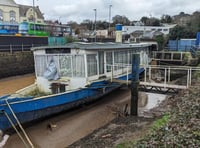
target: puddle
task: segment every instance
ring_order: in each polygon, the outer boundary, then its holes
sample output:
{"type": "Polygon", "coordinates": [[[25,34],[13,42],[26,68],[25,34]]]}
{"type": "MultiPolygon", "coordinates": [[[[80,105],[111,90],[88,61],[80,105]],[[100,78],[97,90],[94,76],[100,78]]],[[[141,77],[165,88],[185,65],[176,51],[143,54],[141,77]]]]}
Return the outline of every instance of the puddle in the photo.
{"type": "Polygon", "coordinates": [[[161,94],[149,93],[144,92],[143,91],[144,95],[148,96],[145,98],[141,98],[144,102],[144,99],[146,99],[145,102],[146,102],[145,106],[139,107],[139,114],[142,115],[143,115],[144,112],[147,112],[151,109],[156,107],[164,100],[165,100],[168,95],[161,94]]]}

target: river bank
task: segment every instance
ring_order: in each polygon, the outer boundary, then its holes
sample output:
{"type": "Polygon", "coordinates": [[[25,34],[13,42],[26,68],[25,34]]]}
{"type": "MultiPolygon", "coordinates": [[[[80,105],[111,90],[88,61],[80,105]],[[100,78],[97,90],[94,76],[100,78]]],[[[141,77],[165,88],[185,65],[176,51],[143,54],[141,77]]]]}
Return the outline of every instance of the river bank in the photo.
{"type": "Polygon", "coordinates": [[[122,148],[127,147],[200,147],[200,109],[200,88],[198,85],[199,81],[195,85],[188,90],[181,91],[177,94],[164,100],[156,107],[152,109],[145,113],[143,117],[130,117],[132,116],[125,117],[121,117],[114,120],[110,123],[68,147],[73,148],[81,148],[88,147],[86,148],[114,147],[122,148]]]}

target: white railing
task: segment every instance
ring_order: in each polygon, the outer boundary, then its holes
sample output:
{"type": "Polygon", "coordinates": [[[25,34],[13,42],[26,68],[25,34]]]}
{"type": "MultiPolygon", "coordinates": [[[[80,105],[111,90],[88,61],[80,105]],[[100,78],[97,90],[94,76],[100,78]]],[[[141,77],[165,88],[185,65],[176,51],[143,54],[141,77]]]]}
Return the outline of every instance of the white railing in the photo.
{"type": "Polygon", "coordinates": [[[165,88],[174,88],[185,89],[189,88],[192,84],[192,77],[194,77],[194,75],[199,73],[200,76],[200,67],[179,66],[161,66],[151,65],[147,67],[144,67],[145,70],[144,75],[144,81],[139,82],[144,85],[152,85],[156,86],[156,85],[161,87],[161,86],[165,88]],[[180,79],[181,78],[183,79],[180,79]]]}
{"type": "MultiPolygon", "coordinates": [[[[140,65],[140,68],[144,68],[144,77],[141,81],[140,79],[140,85],[150,86],[166,88],[179,89],[187,89],[191,86],[195,84],[192,80],[195,76],[195,74],[197,78],[198,74],[200,77],[200,67],[179,66],[164,66],[150,65],[148,66],[144,65],[140,65]]],[[[118,64],[110,65],[108,64],[107,66],[111,67],[110,75],[111,82],[117,82],[116,80],[119,76],[126,75],[126,81],[118,81],[121,83],[127,84],[127,85],[131,83],[129,80],[129,74],[131,74],[132,67],[131,64],[118,64]]]]}

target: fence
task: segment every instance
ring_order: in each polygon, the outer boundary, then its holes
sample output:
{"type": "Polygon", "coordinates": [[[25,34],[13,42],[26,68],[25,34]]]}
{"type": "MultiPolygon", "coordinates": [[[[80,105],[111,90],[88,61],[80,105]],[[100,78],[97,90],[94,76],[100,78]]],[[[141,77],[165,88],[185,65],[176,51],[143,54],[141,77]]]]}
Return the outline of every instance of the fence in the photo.
{"type": "Polygon", "coordinates": [[[25,44],[21,44],[15,45],[11,44],[9,45],[0,45],[0,52],[10,52],[10,53],[18,51],[30,51],[31,47],[43,46],[47,44],[28,44],[30,45],[27,44],[23,45],[25,44]]]}

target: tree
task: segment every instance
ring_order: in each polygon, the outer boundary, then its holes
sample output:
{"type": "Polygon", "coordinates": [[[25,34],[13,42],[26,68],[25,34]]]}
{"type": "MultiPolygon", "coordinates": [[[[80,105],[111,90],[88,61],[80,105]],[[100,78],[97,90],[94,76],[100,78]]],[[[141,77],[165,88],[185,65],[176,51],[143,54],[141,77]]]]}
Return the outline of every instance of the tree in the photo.
{"type": "Polygon", "coordinates": [[[75,30],[75,34],[78,35],[80,34],[80,32],[79,28],[76,28],[75,30]]]}
{"type": "Polygon", "coordinates": [[[178,40],[182,38],[195,38],[196,34],[197,33],[193,31],[195,30],[193,30],[187,26],[178,26],[174,27],[174,28],[170,30],[169,39],[173,40],[177,40],[178,38],[178,40]]]}
{"type": "Polygon", "coordinates": [[[74,29],[78,27],[78,23],[74,21],[70,21],[67,23],[70,27],[71,26],[72,29],[74,29]]]}
{"type": "Polygon", "coordinates": [[[162,15],[161,19],[161,23],[172,23],[172,19],[173,20],[171,16],[169,15],[164,15],[166,14],[162,15]]]}
{"type": "Polygon", "coordinates": [[[83,21],[80,25],[84,26],[85,25],[86,26],[88,30],[93,30],[93,21],[92,21],[88,19],[84,20],[83,21]]]}
{"type": "Polygon", "coordinates": [[[150,18],[144,16],[139,20],[142,22],[146,25],[147,24],[147,20],[150,18]]]}
{"type": "Polygon", "coordinates": [[[147,17],[143,17],[139,20],[142,21],[145,25],[146,26],[160,26],[160,20],[154,17],[149,18],[147,17]]]}
{"type": "Polygon", "coordinates": [[[130,20],[125,16],[117,15],[112,18],[113,24],[119,24],[126,25],[130,25],[130,20]]]}
{"type": "Polygon", "coordinates": [[[163,50],[164,45],[165,41],[165,39],[163,35],[159,35],[155,37],[155,39],[158,45],[158,50],[163,50]]]}

